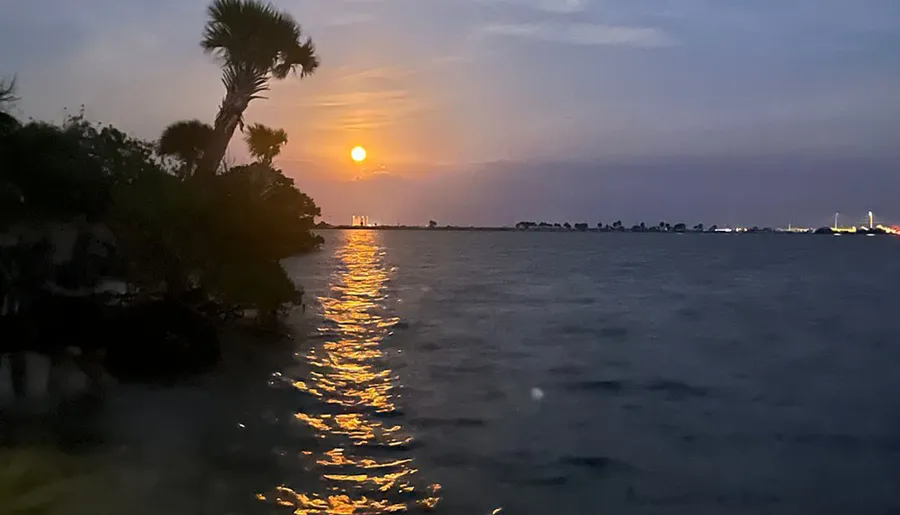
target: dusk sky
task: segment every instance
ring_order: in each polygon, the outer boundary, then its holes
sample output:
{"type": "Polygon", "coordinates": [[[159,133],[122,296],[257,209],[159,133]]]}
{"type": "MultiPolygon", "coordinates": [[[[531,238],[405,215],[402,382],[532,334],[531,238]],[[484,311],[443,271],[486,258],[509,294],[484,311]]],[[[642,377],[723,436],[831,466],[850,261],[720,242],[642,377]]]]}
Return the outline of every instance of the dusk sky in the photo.
{"type": "MultiPolygon", "coordinates": [[[[278,165],[321,205],[325,220],[345,224],[356,211],[383,223],[513,224],[518,220],[655,222],[661,219],[694,223],[827,224],[836,210],[860,221],[869,208],[893,222],[900,222],[900,0],[275,0],[275,5],[292,13],[316,43],[323,64],[315,76],[276,83],[267,99],[253,102],[245,119],[285,129],[291,138],[278,165]],[[348,156],[353,145],[364,145],[370,154],[365,165],[355,165],[348,156]]],[[[0,76],[19,75],[21,116],[61,121],[64,107],[75,110],[83,103],[90,118],[112,123],[141,137],[155,138],[168,122],[195,117],[211,121],[224,93],[216,64],[199,49],[206,0],[27,0],[0,3],[0,76]]],[[[243,147],[236,143],[229,152],[237,162],[246,159],[243,147]]]]}

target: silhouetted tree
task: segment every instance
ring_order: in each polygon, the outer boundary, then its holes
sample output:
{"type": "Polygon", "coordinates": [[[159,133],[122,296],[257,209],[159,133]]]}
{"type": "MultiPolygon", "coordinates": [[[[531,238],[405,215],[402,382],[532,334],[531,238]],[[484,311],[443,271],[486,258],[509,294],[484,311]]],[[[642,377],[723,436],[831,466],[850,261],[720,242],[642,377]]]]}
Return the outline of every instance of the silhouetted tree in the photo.
{"type": "Polygon", "coordinates": [[[570,223],[569,222],[565,222],[563,225],[563,227],[567,229],[571,229],[572,227],[570,223]]]}
{"type": "Polygon", "coordinates": [[[436,228],[438,224],[435,220],[430,220],[428,223],[428,227],[431,228],[436,228]]]}
{"type": "Polygon", "coordinates": [[[178,175],[183,178],[191,176],[201,160],[204,152],[208,147],[212,139],[213,129],[210,125],[198,120],[176,121],[165,128],[157,144],[157,150],[160,155],[172,158],[178,161],[180,165],[177,171],[178,175]]]}
{"type": "Polygon", "coordinates": [[[678,223],[672,228],[673,232],[685,232],[686,230],[686,224],[682,223],[678,223]]]}
{"type": "Polygon", "coordinates": [[[20,99],[16,95],[16,81],[15,77],[9,80],[0,80],[0,110],[4,111],[20,99]]]}
{"type": "Polygon", "coordinates": [[[258,162],[269,167],[275,158],[280,154],[282,148],[288,141],[286,132],[281,129],[275,129],[259,124],[251,124],[246,131],[245,138],[250,154],[257,159],[258,162]]]}
{"type": "Polygon", "coordinates": [[[204,174],[215,174],[235,130],[243,125],[243,114],[250,102],[269,89],[270,79],[284,79],[292,72],[299,70],[299,76],[304,77],[314,72],[320,64],[311,39],[303,39],[300,26],[291,15],[259,0],[214,0],[207,9],[208,17],[201,44],[204,51],[215,56],[223,68],[223,84],[227,90],[215,120],[213,140],[203,155],[200,168],[204,174]]]}
{"type": "Polygon", "coordinates": [[[10,132],[19,126],[19,122],[9,111],[15,103],[19,100],[16,94],[16,80],[14,78],[8,81],[0,80],[0,136],[10,132]]]}
{"type": "Polygon", "coordinates": [[[79,114],[67,117],[60,126],[39,122],[30,122],[0,138],[0,181],[14,185],[21,197],[21,216],[36,220],[67,220],[73,217],[84,216],[91,220],[101,218],[111,203],[111,191],[117,184],[126,183],[148,174],[161,174],[165,170],[154,156],[154,147],[151,143],[131,137],[113,127],[89,123],[79,114]]]}
{"type": "Polygon", "coordinates": [[[576,223],[574,226],[575,229],[581,231],[585,231],[589,228],[587,223],[576,223]]]}

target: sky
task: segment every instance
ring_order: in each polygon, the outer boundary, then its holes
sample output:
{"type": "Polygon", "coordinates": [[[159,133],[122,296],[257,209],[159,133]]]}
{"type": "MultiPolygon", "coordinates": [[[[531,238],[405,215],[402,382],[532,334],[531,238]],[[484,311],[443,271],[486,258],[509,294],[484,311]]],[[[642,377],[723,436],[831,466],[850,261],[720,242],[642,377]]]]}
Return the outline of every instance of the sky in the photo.
{"type": "MultiPolygon", "coordinates": [[[[277,164],[317,201],[327,222],[346,223],[355,212],[381,223],[499,225],[525,220],[609,222],[666,220],[725,224],[828,225],[837,210],[852,222],[871,209],[890,222],[900,219],[900,1],[886,0],[274,0],[275,5],[293,14],[316,44],[323,65],[313,76],[274,83],[268,99],[252,102],[245,119],[286,129],[290,140],[277,164]],[[357,144],[366,147],[370,158],[361,166],[350,161],[349,150],[357,144]]],[[[212,121],[223,94],[218,66],[199,49],[206,0],[31,0],[0,3],[0,76],[17,75],[20,88],[19,116],[55,121],[84,104],[87,116],[152,140],[171,121],[194,118],[212,121]]],[[[238,137],[228,152],[231,161],[248,159],[238,137]]]]}

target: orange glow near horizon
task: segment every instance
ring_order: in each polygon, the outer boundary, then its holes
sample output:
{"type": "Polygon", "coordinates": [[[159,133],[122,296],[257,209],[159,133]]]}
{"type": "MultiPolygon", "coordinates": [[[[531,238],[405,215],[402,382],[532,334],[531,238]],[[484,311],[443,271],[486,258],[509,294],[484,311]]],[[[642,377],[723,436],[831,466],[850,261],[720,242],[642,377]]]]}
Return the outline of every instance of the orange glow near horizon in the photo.
{"type": "Polygon", "coordinates": [[[431,169],[437,165],[456,164],[464,157],[466,163],[472,160],[460,138],[466,134],[459,125],[461,114],[446,102],[445,91],[433,87],[431,73],[422,73],[413,68],[377,65],[384,55],[380,52],[360,50],[349,62],[337,67],[323,67],[315,76],[303,81],[288,80],[278,83],[270,101],[253,107],[266,107],[268,116],[266,124],[285,128],[293,143],[287,146],[280,157],[286,169],[318,174],[324,179],[351,180],[368,171],[385,170],[392,174],[415,175],[431,169]],[[367,152],[363,161],[354,160],[351,153],[358,146],[367,152]]]}

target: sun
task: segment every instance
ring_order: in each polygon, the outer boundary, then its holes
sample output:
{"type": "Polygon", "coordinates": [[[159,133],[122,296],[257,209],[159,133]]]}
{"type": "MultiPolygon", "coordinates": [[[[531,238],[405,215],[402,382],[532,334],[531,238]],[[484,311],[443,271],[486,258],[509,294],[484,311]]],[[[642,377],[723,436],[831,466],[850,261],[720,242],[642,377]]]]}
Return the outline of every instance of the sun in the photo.
{"type": "Polygon", "coordinates": [[[357,146],[352,149],[350,154],[352,159],[357,163],[361,162],[365,160],[367,155],[366,149],[360,146],[357,146]]]}

